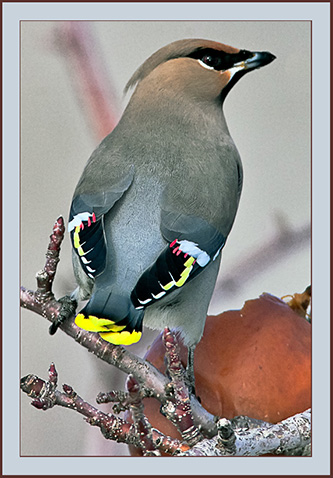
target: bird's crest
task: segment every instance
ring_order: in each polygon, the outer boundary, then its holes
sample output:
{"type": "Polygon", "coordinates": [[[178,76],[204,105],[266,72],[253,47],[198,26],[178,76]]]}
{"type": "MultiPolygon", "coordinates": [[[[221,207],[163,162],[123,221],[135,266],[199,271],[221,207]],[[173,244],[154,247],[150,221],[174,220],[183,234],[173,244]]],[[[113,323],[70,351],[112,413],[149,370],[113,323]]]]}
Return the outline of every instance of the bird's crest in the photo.
{"type": "Polygon", "coordinates": [[[199,39],[186,39],[184,40],[179,40],[171,43],[160,49],[150,56],[136,71],[130,79],[127,84],[124,91],[126,94],[129,89],[134,87],[147,76],[159,65],[172,59],[186,57],[195,51],[207,48],[224,51],[227,53],[235,53],[240,50],[227,45],[209,40],[199,39]]]}

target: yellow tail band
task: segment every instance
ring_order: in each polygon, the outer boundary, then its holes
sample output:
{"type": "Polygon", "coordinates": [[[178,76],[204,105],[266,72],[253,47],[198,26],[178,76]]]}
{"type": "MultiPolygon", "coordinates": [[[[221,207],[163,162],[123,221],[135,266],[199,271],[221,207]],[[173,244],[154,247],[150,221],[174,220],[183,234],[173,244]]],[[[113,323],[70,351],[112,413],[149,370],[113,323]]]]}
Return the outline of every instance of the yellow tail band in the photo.
{"type": "Polygon", "coordinates": [[[143,333],[134,330],[131,332],[124,330],[127,327],[124,325],[116,325],[114,321],[89,315],[90,316],[86,317],[81,313],[76,316],[75,320],[75,324],[82,329],[91,332],[95,332],[99,333],[102,339],[115,345],[130,345],[139,341],[143,333]]]}
{"type": "Polygon", "coordinates": [[[115,345],[130,345],[134,343],[136,343],[141,339],[142,333],[134,330],[132,332],[126,331],[116,333],[112,332],[106,333],[99,333],[102,338],[102,339],[115,345]]]}

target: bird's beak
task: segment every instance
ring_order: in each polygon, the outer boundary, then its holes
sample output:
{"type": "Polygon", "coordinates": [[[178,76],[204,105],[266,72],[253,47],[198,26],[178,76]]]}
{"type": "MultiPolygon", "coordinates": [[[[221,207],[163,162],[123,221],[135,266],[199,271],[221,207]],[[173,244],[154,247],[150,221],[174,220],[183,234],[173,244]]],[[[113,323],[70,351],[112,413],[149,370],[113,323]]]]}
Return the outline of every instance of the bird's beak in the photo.
{"type": "Polygon", "coordinates": [[[253,56],[247,60],[245,62],[245,68],[248,69],[252,69],[259,68],[263,66],[267,65],[277,58],[277,57],[269,52],[252,52],[253,56]]]}
{"type": "Polygon", "coordinates": [[[277,57],[269,52],[251,52],[251,57],[243,61],[233,65],[235,66],[233,67],[239,67],[244,69],[245,70],[252,70],[267,65],[273,61],[277,57]]]}
{"type": "MultiPolygon", "coordinates": [[[[235,61],[232,65],[227,71],[229,74],[228,83],[224,87],[222,91],[221,96],[222,101],[224,100],[227,94],[230,90],[240,78],[246,74],[246,73],[269,64],[277,57],[269,52],[253,52],[245,50],[240,50],[240,52],[235,55],[235,61]]],[[[222,69],[221,73],[224,73],[222,69]]]]}

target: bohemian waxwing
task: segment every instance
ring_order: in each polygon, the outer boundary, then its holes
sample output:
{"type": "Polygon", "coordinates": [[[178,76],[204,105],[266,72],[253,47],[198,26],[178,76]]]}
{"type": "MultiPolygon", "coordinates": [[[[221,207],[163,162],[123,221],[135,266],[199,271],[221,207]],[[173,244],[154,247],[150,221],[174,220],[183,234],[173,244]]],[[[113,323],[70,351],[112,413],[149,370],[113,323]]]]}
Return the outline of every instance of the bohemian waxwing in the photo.
{"type": "Polygon", "coordinates": [[[242,50],[212,41],[197,39],[188,39],[174,42],[160,49],[144,62],[127,83],[126,90],[136,87],[119,123],[91,155],[75,190],[70,212],[69,229],[73,246],[73,267],[79,287],[74,294],[76,299],[90,299],[87,304],[76,317],[75,322],[80,328],[97,333],[106,341],[116,344],[129,345],[140,340],[143,322],[148,328],[163,330],[166,326],[179,332],[189,351],[188,371],[190,380],[193,384],[193,355],[195,347],[202,337],[207,311],[218,273],[222,249],[234,222],[242,187],[242,168],[240,156],[229,133],[222,109],[226,94],[244,74],[272,62],[276,57],[270,53],[242,50]]]}

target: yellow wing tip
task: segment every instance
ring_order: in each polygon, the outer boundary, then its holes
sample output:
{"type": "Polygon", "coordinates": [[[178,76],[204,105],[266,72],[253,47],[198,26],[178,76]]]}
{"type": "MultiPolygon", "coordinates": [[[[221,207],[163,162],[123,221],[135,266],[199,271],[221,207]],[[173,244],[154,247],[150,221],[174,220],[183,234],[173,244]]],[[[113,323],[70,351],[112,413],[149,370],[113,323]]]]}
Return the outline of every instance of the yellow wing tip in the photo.
{"type": "Polygon", "coordinates": [[[193,265],[193,263],[195,259],[194,257],[190,256],[184,264],[185,267],[188,268],[193,265]]]}
{"type": "Polygon", "coordinates": [[[176,282],[172,281],[167,284],[163,286],[164,285],[161,285],[162,289],[166,291],[170,290],[175,284],[175,283],[176,282]]]}

